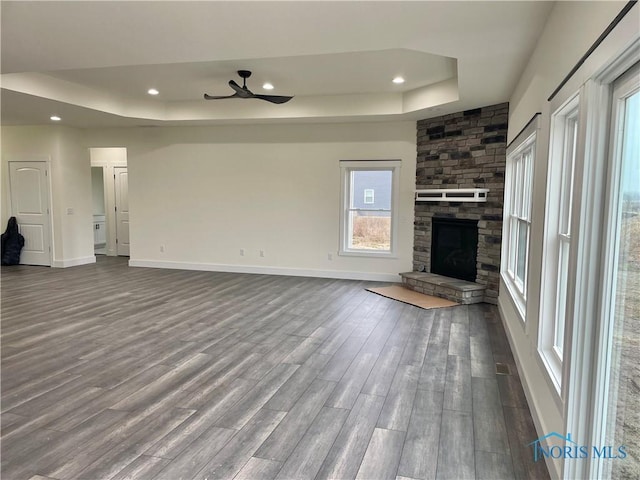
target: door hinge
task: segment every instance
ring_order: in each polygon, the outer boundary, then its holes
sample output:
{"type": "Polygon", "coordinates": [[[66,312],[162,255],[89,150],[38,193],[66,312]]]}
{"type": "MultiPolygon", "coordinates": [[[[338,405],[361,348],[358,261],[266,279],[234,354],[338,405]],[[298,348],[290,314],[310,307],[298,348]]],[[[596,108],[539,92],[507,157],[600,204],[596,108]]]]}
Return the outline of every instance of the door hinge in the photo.
{"type": "Polygon", "coordinates": [[[48,172],[49,171],[45,170],[45,176],[48,176],[48,172]]]}
{"type": "Polygon", "coordinates": [[[117,206],[114,207],[114,208],[117,213],[117,206]]]}
{"type": "Polygon", "coordinates": [[[118,243],[118,239],[116,237],[116,245],[118,243]]]}

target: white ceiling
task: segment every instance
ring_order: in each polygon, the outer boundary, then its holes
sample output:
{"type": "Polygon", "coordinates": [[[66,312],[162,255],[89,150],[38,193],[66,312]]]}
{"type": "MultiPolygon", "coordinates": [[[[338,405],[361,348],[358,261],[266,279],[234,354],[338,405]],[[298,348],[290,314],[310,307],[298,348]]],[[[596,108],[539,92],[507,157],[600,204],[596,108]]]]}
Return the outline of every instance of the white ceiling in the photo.
{"type": "Polygon", "coordinates": [[[507,101],[533,49],[552,6],[552,2],[444,2],[398,1],[381,2],[233,1],[25,2],[1,1],[1,48],[2,124],[46,124],[51,114],[61,115],[64,124],[80,127],[97,126],[170,125],[278,121],[336,121],[422,118],[507,101]],[[246,68],[254,72],[246,84],[256,93],[265,93],[261,85],[268,81],[275,85],[274,95],[296,95],[290,103],[276,106],[259,100],[204,101],[202,94],[227,95],[234,93],[227,84],[232,78],[241,83],[235,71],[246,68]],[[397,86],[390,81],[401,74],[407,82],[397,86]],[[145,92],[153,86],[162,92],[155,98],[145,92]]]}

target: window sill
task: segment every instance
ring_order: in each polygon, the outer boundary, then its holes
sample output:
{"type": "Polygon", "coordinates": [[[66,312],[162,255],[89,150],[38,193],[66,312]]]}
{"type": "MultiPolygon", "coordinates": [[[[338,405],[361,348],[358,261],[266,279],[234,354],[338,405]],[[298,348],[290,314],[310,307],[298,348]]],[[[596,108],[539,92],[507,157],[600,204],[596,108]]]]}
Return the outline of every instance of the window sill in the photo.
{"type": "Polygon", "coordinates": [[[373,250],[369,251],[365,250],[342,250],[338,252],[338,256],[353,257],[362,257],[375,258],[396,259],[399,257],[393,252],[377,252],[373,250]]]}
{"type": "Polygon", "coordinates": [[[537,351],[537,362],[540,369],[544,372],[543,377],[552,393],[551,396],[559,410],[560,411],[564,411],[564,403],[562,399],[562,387],[554,373],[554,367],[549,363],[549,359],[545,353],[549,353],[539,349],[537,351]]]}
{"type": "Polygon", "coordinates": [[[514,306],[519,318],[523,326],[523,328],[526,323],[526,301],[523,299],[521,294],[508,276],[503,273],[501,274],[502,282],[507,288],[507,291],[512,302],[514,306]]]}

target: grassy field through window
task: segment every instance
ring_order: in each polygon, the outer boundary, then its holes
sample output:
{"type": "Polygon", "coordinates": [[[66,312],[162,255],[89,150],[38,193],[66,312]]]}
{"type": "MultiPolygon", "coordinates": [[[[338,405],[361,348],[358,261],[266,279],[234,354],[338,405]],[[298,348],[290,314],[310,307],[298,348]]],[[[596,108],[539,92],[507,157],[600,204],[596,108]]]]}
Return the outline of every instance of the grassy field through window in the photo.
{"type": "Polygon", "coordinates": [[[614,367],[611,372],[613,379],[611,386],[616,389],[617,406],[614,431],[616,439],[627,446],[628,458],[623,462],[613,462],[612,478],[629,479],[640,478],[640,274],[640,204],[633,209],[626,207],[623,215],[620,250],[621,255],[618,273],[617,303],[614,336],[614,367]]]}
{"type": "Polygon", "coordinates": [[[353,219],[352,242],[352,247],[360,249],[385,250],[390,250],[391,224],[391,218],[378,216],[355,216],[353,219]]]}

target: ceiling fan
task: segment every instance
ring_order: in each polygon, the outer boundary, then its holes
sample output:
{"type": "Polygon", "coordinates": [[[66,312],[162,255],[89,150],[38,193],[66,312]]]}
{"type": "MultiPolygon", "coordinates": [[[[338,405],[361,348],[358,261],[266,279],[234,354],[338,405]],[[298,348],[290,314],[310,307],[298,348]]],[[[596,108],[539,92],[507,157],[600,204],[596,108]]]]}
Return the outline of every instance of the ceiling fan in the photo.
{"type": "Polygon", "coordinates": [[[251,76],[252,72],[247,70],[240,70],[236,73],[243,79],[243,87],[239,86],[234,80],[229,80],[229,86],[236,92],[232,95],[226,96],[212,96],[205,93],[203,97],[207,100],[214,100],[232,98],[254,98],[264,100],[276,104],[286,103],[294,97],[292,96],[283,96],[271,95],[255,94],[248,89],[246,85],[246,79],[251,76]]]}

